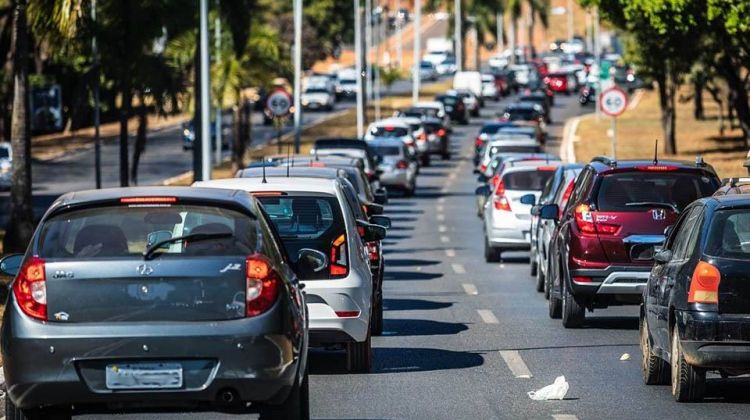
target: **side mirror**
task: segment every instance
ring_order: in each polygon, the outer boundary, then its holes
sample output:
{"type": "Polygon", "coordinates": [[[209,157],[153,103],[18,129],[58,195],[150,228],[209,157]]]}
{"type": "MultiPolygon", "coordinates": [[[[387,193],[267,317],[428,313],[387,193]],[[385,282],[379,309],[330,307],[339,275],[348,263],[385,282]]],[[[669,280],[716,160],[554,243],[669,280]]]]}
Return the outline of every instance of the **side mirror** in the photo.
{"type": "Polygon", "coordinates": [[[379,215],[383,214],[384,210],[384,208],[382,205],[374,203],[368,203],[364,206],[366,206],[368,215],[379,215]]]}
{"type": "Polygon", "coordinates": [[[384,205],[387,204],[388,200],[388,196],[387,191],[381,188],[378,188],[373,194],[375,203],[380,205],[384,205]]]}
{"type": "Polygon", "coordinates": [[[520,202],[523,204],[528,205],[532,205],[532,206],[536,204],[536,198],[534,194],[527,194],[520,197],[520,202]]]}
{"type": "Polygon", "coordinates": [[[540,218],[546,220],[558,220],[559,206],[556,204],[548,204],[550,205],[545,205],[540,208],[539,213],[540,218]]]}
{"type": "Polygon", "coordinates": [[[392,225],[391,220],[389,217],[380,215],[376,215],[369,218],[369,222],[372,224],[378,225],[387,228],[385,229],[390,229],[392,225]]]}
{"type": "Polygon", "coordinates": [[[298,264],[302,272],[320,272],[328,266],[328,258],[324,253],[310,248],[301,248],[298,253],[298,264]]]}
{"type": "Polygon", "coordinates": [[[489,197],[491,194],[491,190],[489,186],[487,185],[483,185],[475,189],[475,195],[480,195],[485,197],[489,197]]]}
{"type": "Polygon", "coordinates": [[[669,262],[672,258],[672,251],[670,250],[661,250],[654,255],[654,259],[657,263],[664,264],[669,262]]]}
{"type": "Polygon", "coordinates": [[[532,216],[539,216],[540,211],[541,207],[540,205],[534,205],[531,210],[530,212],[532,216]]]}
{"type": "Polygon", "coordinates": [[[365,242],[382,241],[386,236],[386,228],[382,226],[361,221],[357,221],[357,225],[360,235],[365,242]]]}
{"type": "Polygon", "coordinates": [[[15,277],[19,270],[24,257],[24,254],[10,254],[0,259],[0,274],[8,276],[15,277]]]}
{"type": "Polygon", "coordinates": [[[481,174],[479,176],[478,174],[477,181],[479,183],[486,183],[488,179],[485,175],[481,174]]]}

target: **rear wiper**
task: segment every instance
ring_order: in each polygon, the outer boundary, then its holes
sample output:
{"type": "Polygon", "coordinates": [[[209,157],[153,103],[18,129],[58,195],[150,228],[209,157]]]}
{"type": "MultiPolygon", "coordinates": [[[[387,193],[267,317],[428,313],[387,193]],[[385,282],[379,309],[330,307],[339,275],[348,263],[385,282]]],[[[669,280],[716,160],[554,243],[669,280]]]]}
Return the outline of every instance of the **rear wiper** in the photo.
{"type": "Polygon", "coordinates": [[[658,207],[667,208],[672,210],[677,213],[679,213],[679,209],[674,205],[669,203],[644,201],[645,202],[634,202],[624,204],[628,207],[633,206],[645,206],[658,207]]]}
{"type": "Polygon", "coordinates": [[[190,241],[194,242],[215,239],[228,238],[233,236],[233,233],[229,232],[224,232],[220,233],[197,233],[174,237],[157,242],[150,246],[142,253],[145,260],[150,260],[155,251],[165,245],[185,241],[190,241]]]}

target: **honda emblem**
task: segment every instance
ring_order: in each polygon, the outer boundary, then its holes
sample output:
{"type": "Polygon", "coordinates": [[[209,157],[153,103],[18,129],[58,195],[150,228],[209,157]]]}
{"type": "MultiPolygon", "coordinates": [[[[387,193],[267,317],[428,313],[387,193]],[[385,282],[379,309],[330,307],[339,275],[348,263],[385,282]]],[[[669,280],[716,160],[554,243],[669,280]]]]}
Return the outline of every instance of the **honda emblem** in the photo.
{"type": "Polygon", "coordinates": [[[661,208],[656,208],[658,209],[651,209],[653,221],[654,220],[659,221],[667,219],[666,218],[666,210],[661,208]]]}

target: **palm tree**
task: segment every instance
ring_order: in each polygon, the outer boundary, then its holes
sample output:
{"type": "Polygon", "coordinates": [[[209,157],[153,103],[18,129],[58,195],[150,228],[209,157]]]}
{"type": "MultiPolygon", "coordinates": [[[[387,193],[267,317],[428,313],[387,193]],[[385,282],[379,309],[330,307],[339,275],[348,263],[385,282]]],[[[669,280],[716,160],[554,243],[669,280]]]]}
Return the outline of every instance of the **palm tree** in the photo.
{"type": "Polygon", "coordinates": [[[528,23],[527,27],[528,33],[528,41],[531,58],[536,57],[536,52],[534,44],[534,28],[537,15],[544,28],[548,28],[548,12],[550,5],[548,0],[528,0],[528,23]]]}
{"type": "Polygon", "coordinates": [[[510,15],[511,35],[510,45],[511,55],[511,63],[515,64],[517,59],[516,55],[516,51],[518,42],[518,27],[519,21],[521,17],[522,11],[522,0],[508,0],[508,5],[507,9],[510,15]]]}

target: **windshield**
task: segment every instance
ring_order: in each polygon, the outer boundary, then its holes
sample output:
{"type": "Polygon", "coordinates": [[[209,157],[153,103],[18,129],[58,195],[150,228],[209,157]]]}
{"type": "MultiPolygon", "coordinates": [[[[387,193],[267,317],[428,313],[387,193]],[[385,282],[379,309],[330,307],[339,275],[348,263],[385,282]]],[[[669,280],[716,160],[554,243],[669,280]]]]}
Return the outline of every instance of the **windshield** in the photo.
{"type": "Polygon", "coordinates": [[[324,88],[309,88],[304,92],[307,93],[330,93],[324,88]]]}
{"type": "Polygon", "coordinates": [[[634,171],[607,175],[602,179],[597,198],[597,208],[601,211],[632,212],[638,212],[653,208],[656,202],[680,211],[695,200],[712,194],[718,186],[711,178],[694,172],[689,173],[683,172],[656,172],[634,171]]]}
{"type": "Polygon", "coordinates": [[[726,258],[746,260],[750,260],[750,209],[742,209],[720,210],[716,212],[711,223],[706,244],[705,253],[710,256],[722,258],[726,258]]]}
{"type": "Polygon", "coordinates": [[[526,121],[533,120],[537,118],[537,114],[535,110],[531,109],[511,109],[505,111],[504,117],[511,121],[526,121]]]}
{"type": "Polygon", "coordinates": [[[533,170],[507,173],[503,177],[503,184],[506,190],[539,191],[541,191],[548,180],[553,176],[554,172],[553,170],[541,170],[535,169],[533,170]]]}
{"type": "Polygon", "coordinates": [[[9,149],[4,147],[0,147],[0,159],[5,158],[9,158],[9,149]]]}
{"type": "Polygon", "coordinates": [[[58,215],[46,221],[40,235],[38,254],[41,258],[60,259],[98,259],[141,256],[148,247],[163,240],[193,234],[232,234],[228,237],[193,242],[181,241],[165,245],[156,253],[168,256],[175,255],[188,256],[250,255],[256,250],[257,228],[255,220],[238,212],[215,206],[183,205],[169,205],[165,207],[110,206],[84,209],[58,215]]]}

